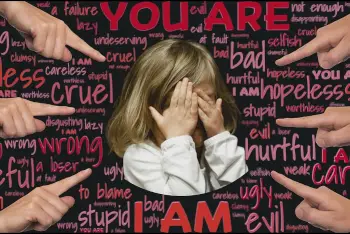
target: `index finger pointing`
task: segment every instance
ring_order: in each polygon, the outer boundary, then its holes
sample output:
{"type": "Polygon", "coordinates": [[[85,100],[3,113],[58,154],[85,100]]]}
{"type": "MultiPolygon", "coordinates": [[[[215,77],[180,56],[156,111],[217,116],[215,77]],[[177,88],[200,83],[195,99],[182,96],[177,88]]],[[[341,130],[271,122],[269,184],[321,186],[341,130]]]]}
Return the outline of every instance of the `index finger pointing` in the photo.
{"type": "Polygon", "coordinates": [[[294,193],[299,196],[316,204],[321,204],[324,199],[320,193],[315,189],[292,180],[283,175],[278,173],[272,170],[271,175],[272,177],[275,181],[294,193]]]}
{"type": "Polygon", "coordinates": [[[286,55],[280,59],[276,60],[276,65],[281,66],[287,65],[294,62],[304,58],[312,55],[318,52],[324,47],[328,46],[327,38],[323,37],[316,37],[308,43],[291,53],[286,55]]]}
{"type": "Polygon", "coordinates": [[[71,29],[67,28],[67,39],[66,44],[71,47],[79,51],[93,59],[100,62],[104,62],[106,58],[99,52],[90,46],[73,32],[71,29]]]}
{"type": "Polygon", "coordinates": [[[27,101],[27,105],[31,112],[33,116],[37,116],[56,115],[69,115],[74,113],[76,108],[64,106],[57,106],[43,103],[39,103],[26,100],[27,101]]]}
{"type": "Polygon", "coordinates": [[[287,127],[291,127],[310,128],[332,128],[332,124],[329,118],[323,114],[316,114],[318,115],[306,116],[297,118],[293,118],[277,119],[276,122],[279,126],[287,127]]]}
{"type": "Polygon", "coordinates": [[[58,196],[59,196],[71,188],[80,183],[86,179],[91,175],[92,170],[90,168],[83,171],[81,171],[74,175],[54,183],[46,186],[44,187],[52,193],[58,196]]]}

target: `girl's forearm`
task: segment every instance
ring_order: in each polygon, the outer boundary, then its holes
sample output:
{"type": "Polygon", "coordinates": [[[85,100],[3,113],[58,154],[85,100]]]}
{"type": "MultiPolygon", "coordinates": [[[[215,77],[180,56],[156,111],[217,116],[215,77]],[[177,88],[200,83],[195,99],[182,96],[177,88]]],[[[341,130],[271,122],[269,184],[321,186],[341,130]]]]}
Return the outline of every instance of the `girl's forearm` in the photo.
{"type": "Polygon", "coordinates": [[[172,195],[194,195],[201,194],[206,192],[206,181],[203,173],[200,168],[193,140],[190,136],[182,136],[167,140],[161,145],[163,154],[162,165],[164,172],[168,177],[167,184],[171,191],[172,195]]]}

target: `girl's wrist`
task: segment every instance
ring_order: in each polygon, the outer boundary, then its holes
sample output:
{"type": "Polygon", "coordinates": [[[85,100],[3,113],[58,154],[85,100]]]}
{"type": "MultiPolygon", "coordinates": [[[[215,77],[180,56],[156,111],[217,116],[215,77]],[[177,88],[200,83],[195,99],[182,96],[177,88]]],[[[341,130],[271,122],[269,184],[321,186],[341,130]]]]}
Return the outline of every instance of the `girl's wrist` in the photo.
{"type": "Polygon", "coordinates": [[[226,130],[222,125],[222,127],[215,129],[207,131],[207,135],[209,138],[219,134],[226,131],[226,130]]]}

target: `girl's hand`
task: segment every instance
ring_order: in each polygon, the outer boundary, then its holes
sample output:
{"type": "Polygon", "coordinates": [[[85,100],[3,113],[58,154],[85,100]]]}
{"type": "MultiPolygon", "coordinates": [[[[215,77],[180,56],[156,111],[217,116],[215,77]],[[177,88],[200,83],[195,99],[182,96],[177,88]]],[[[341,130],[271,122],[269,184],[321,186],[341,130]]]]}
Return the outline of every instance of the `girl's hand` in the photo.
{"type": "Polygon", "coordinates": [[[198,107],[197,94],[192,92],[193,83],[189,82],[187,77],[177,84],[171,99],[170,106],[164,111],[162,116],[154,107],[149,107],[153,118],[156,122],[160,130],[167,139],[174,137],[185,135],[192,135],[193,132],[197,124],[198,118],[198,107]]]}
{"type": "Polygon", "coordinates": [[[224,119],[222,113],[221,104],[222,106],[222,99],[217,99],[216,104],[203,90],[199,90],[195,92],[199,93],[198,94],[198,100],[199,108],[198,113],[199,111],[199,116],[206,130],[207,135],[209,138],[214,136],[220,133],[225,131],[224,123],[224,119]]]}

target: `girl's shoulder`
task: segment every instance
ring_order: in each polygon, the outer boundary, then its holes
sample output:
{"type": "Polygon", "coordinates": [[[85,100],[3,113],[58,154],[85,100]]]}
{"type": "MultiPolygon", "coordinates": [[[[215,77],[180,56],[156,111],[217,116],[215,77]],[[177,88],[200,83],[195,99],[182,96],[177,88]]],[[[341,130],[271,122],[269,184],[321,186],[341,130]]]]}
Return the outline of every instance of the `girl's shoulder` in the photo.
{"type": "Polygon", "coordinates": [[[134,159],[142,157],[143,158],[148,158],[152,156],[159,156],[161,153],[161,151],[153,142],[149,141],[145,141],[145,142],[134,144],[129,145],[126,150],[123,157],[125,161],[125,159],[134,159]]]}

